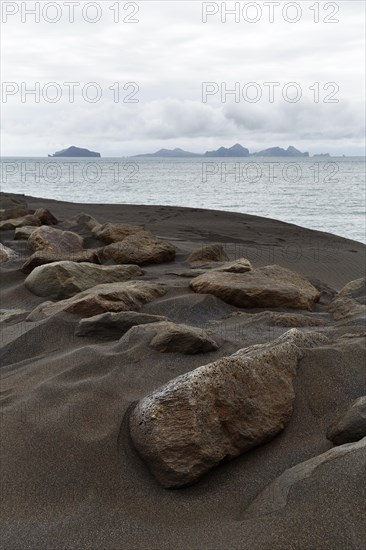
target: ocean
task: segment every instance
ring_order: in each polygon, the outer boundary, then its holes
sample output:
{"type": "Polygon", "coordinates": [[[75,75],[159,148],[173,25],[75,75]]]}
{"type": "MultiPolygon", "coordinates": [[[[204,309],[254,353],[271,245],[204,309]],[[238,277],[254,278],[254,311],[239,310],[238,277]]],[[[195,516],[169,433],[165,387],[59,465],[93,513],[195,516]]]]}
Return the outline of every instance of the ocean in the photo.
{"type": "Polygon", "coordinates": [[[327,232],[365,243],[365,214],[366,194],[364,157],[261,158],[257,157],[241,158],[80,158],[34,158],[2,157],[0,162],[1,190],[63,201],[86,203],[114,203],[183,206],[237,212],[273,218],[308,228],[327,232]]]}

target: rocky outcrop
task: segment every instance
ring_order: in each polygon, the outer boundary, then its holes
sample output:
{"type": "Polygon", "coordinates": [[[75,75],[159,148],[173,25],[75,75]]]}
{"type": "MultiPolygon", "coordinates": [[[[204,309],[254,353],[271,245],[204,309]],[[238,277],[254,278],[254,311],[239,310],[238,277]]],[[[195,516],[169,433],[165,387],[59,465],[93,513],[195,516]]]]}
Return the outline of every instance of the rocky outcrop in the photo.
{"type": "Polygon", "coordinates": [[[139,401],[130,416],[130,432],[135,447],[159,482],[166,488],[175,488],[187,485],[196,481],[209,470],[224,460],[231,459],[271,439],[285,428],[292,415],[294,396],[293,382],[298,361],[302,354],[302,347],[315,345],[322,337],[314,335],[304,335],[296,329],[292,329],[276,340],[266,344],[249,347],[178,377],[139,401]]]}
{"type": "Polygon", "coordinates": [[[15,251],[8,247],[0,243],[0,264],[6,263],[10,261],[16,260],[18,258],[18,254],[15,251]]]}
{"type": "Polygon", "coordinates": [[[340,320],[347,319],[353,316],[359,316],[366,315],[366,278],[361,278],[356,280],[352,281],[345,285],[328,306],[328,310],[332,315],[335,320],[340,320]]]}
{"type": "Polygon", "coordinates": [[[114,243],[107,246],[103,249],[103,255],[106,259],[110,259],[119,264],[134,264],[139,265],[156,264],[173,261],[176,253],[175,247],[167,241],[155,237],[152,233],[144,231],[139,232],[128,236],[121,242],[114,243]]]}
{"type": "MultiPolygon", "coordinates": [[[[261,516],[274,513],[284,508],[287,504],[290,491],[295,490],[296,486],[303,484],[308,479],[316,475],[317,471],[331,465],[343,458],[351,457],[359,453],[361,461],[366,459],[366,438],[356,443],[346,444],[329,450],[304,462],[298,464],[287,470],[266,487],[255,499],[245,511],[243,519],[254,516],[261,516]]],[[[323,473],[319,479],[325,479],[323,473]]],[[[329,475],[325,478],[328,482],[329,475]]],[[[337,479],[333,479],[334,484],[337,479]]]]}
{"type": "Polygon", "coordinates": [[[173,352],[187,354],[195,354],[218,350],[219,345],[207,334],[205,330],[181,324],[165,321],[152,324],[135,326],[128,331],[122,340],[122,343],[131,344],[131,342],[145,342],[151,347],[157,351],[162,352],[173,352]]]}
{"type": "Polygon", "coordinates": [[[362,396],[355,400],[339,418],[329,428],[327,432],[327,438],[336,445],[341,445],[359,440],[366,437],[366,396],[362,396]]]}
{"type": "Polygon", "coordinates": [[[121,312],[108,312],[88,318],[80,320],[74,334],[77,336],[84,337],[96,337],[105,340],[113,340],[118,339],[133,327],[137,325],[141,325],[151,323],[156,323],[160,321],[167,321],[167,317],[161,316],[151,315],[143,313],[131,311],[125,311],[121,312]]]}
{"type": "Polygon", "coordinates": [[[293,308],[312,310],[320,295],[317,289],[312,285],[301,275],[279,266],[275,265],[255,269],[242,273],[228,273],[215,270],[199,276],[191,281],[190,286],[195,292],[213,294],[224,301],[237,307],[254,308],[274,307],[293,308]]]}
{"type": "Polygon", "coordinates": [[[192,252],[187,259],[188,263],[193,267],[198,267],[215,262],[225,262],[229,260],[229,258],[226,253],[222,245],[216,244],[209,245],[203,246],[192,252]]]}
{"type": "Polygon", "coordinates": [[[43,208],[39,208],[41,209],[37,209],[34,213],[34,216],[39,219],[42,225],[54,225],[58,223],[58,221],[55,217],[49,210],[43,208]]]}
{"type": "Polygon", "coordinates": [[[167,290],[164,285],[139,281],[128,282],[110,283],[97,285],[70,298],[56,302],[47,301],[41,304],[32,311],[27,320],[40,320],[60,312],[76,314],[82,317],[91,317],[109,311],[113,312],[138,310],[145,304],[165,294],[167,290]]]}
{"type": "Polygon", "coordinates": [[[83,245],[83,239],[77,234],[72,232],[64,231],[47,226],[42,226],[35,230],[30,236],[28,240],[28,243],[31,249],[35,251],[42,251],[57,254],[78,252],[82,252],[84,250],[83,245]]]}
{"type": "Polygon", "coordinates": [[[88,262],[98,264],[100,264],[99,251],[97,250],[90,249],[88,250],[84,250],[80,252],[69,252],[69,253],[62,251],[60,253],[44,251],[38,251],[31,255],[22,265],[21,270],[23,273],[28,274],[32,272],[37,267],[43,265],[61,261],[84,262],[88,262]]]}
{"type": "Polygon", "coordinates": [[[96,157],[100,158],[101,156],[99,152],[90,151],[90,150],[84,148],[80,148],[75,146],[71,146],[67,148],[54,153],[53,155],[49,155],[49,156],[56,157],[96,157]]]}
{"type": "Polygon", "coordinates": [[[94,236],[103,241],[104,243],[109,244],[122,241],[128,236],[139,232],[144,230],[144,228],[140,226],[131,224],[107,223],[106,224],[98,225],[93,228],[93,232],[94,236]]]}
{"type": "Polygon", "coordinates": [[[132,265],[120,266],[102,266],[83,262],[79,263],[70,261],[61,261],[40,266],[34,269],[25,281],[26,288],[37,295],[57,299],[65,299],[99,284],[110,283],[124,281],[143,275],[143,271],[137,266],[132,265]]]}

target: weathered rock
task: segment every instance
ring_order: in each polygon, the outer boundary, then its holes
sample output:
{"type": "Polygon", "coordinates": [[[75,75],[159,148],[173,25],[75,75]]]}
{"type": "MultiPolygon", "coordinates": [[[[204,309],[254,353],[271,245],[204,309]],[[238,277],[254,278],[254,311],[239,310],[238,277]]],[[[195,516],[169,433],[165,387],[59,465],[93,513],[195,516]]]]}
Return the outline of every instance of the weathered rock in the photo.
{"type": "Polygon", "coordinates": [[[22,217],[13,218],[4,220],[5,221],[0,221],[0,230],[14,230],[19,227],[28,226],[41,226],[41,221],[35,216],[31,214],[30,215],[26,215],[22,217]]]}
{"type": "Polygon", "coordinates": [[[55,262],[61,261],[84,262],[88,262],[98,264],[100,264],[99,251],[90,249],[79,252],[74,252],[66,253],[64,252],[58,253],[43,251],[34,252],[24,263],[21,268],[21,271],[26,274],[31,273],[33,269],[39,266],[55,262]]]}
{"type": "Polygon", "coordinates": [[[75,331],[75,335],[80,336],[91,336],[106,340],[113,340],[121,337],[133,326],[159,322],[160,321],[166,321],[167,317],[146,314],[132,311],[124,311],[115,313],[109,312],[98,315],[85,319],[81,319],[75,331]]]}
{"type": "Polygon", "coordinates": [[[324,326],[327,324],[325,318],[314,317],[310,315],[304,315],[296,313],[283,313],[271,311],[265,311],[263,312],[250,314],[239,311],[235,311],[226,318],[238,317],[240,321],[244,320],[249,326],[253,323],[264,323],[270,326],[291,328],[304,327],[324,326]]]}
{"type": "Polygon", "coordinates": [[[219,244],[212,244],[210,245],[203,246],[196,250],[191,253],[187,259],[188,263],[192,266],[200,266],[214,262],[225,262],[229,260],[229,258],[225,252],[223,246],[219,244]]]}
{"type": "Polygon", "coordinates": [[[253,269],[251,264],[250,261],[244,258],[240,258],[231,262],[226,262],[222,265],[213,269],[213,271],[223,272],[236,273],[244,273],[253,269]]]}
{"type": "Polygon", "coordinates": [[[144,228],[140,226],[132,224],[108,223],[103,224],[95,226],[93,229],[93,234],[99,239],[108,244],[122,241],[128,236],[139,232],[144,230],[144,228]]]}
{"type": "Polygon", "coordinates": [[[108,259],[112,259],[116,264],[129,264],[131,263],[139,265],[164,263],[165,262],[173,261],[175,257],[176,251],[174,246],[168,242],[155,237],[152,233],[144,231],[139,232],[128,236],[121,242],[114,243],[107,246],[103,249],[103,256],[108,259]]]}
{"type": "Polygon", "coordinates": [[[157,284],[140,281],[129,281],[125,282],[103,284],[97,285],[70,298],[55,303],[50,301],[44,302],[34,309],[28,317],[28,320],[40,320],[60,312],[70,313],[79,315],[83,317],[91,317],[108,311],[112,312],[138,310],[145,304],[163,295],[167,292],[167,288],[161,284],[157,284]]]}
{"type": "Polygon", "coordinates": [[[43,208],[39,208],[41,209],[37,209],[34,213],[34,216],[38,218],[40,221],[42,225],[48,225],[48,226],[57,224],[59,222],[58,221],[55,217],[49,210],[43,208]]]}
{"type": "Polygon", "coordinates": [[[18,258],[18,254],[15,251],[8,247],[0,243],[0,262],[1,264],[6,263],[10,261],[16,260],[18,258]]]}
{"type": "Polygon", "coordinates": [[[299,484],[316,474],[317,470],[325,467],[334,461],[338,461],[348,455],[359,453],[361,461],[366,458],[366,438],[364,438],[356,443],[351,443],[330,449],[324,453],[309,459],[288,469],[281,475],[268,485],[255,499],[245,511],[243,519],[256,516],[260,516],[274,513],[283,508],[287,505],[289,493],[293,489],[299,484]]]}
{"type": "Polygon", "coordinates": [[[355,400],[348,408],[329,428],[327,432],[327,438],[336,445],[343,445],[344,443],[348,443],[360,440],[362,438],[366,437],[366,396],[362,396],[355,400]]]}
{"type": "Polygon", "coordinates": [[[83,262],[61,261],[40,266],[34,269],[25,281],[25,287],[36,295],[58,299],[68,298],[76,294],[99,284],[127,281],[129,279],[143,275],[143,271],[137,266],[132,265],[120,266],[102,266],[83,262]]]}
{"type": "Polygon", "coordinates": [[[353,316],[361,316],[366,314],[366,278],[361,278],[350,282],[342,288],[342,289],[332,301],[328,307],[328,310],[332,315],[335,320],[346,319],[353,316]]]}
{"type": "Polygon", "coordinates": [[[315,346],[321,337],[314,335],[305,335],[293,328],[274,341],[240,350],[233,355],[196,369],[178,377],[139,401],[130,416],[130,430],[133,443],[153,474],[164,487],[173,488],[184,486],[196,481],[209,470],[224,460],[231,459],[271,439],[285,427],[292,415],[294,396],[293,380],[295,376],[298,361],[302,354],[302,347],[315,346]]]}
{"type": "Polygon", "coordinates": [[[28,240],[28,243],[32,250],[37,251],[44,251],[57,254],[76,252],[83,252],[83,240],[80,236],[73,232],[63,231],[47,226],[42,226],[35,230],[30,236],[28,240]]]}
{"type": "Polygon", "coordinates": [[[36,227],[37,226],[22,226],[24,227],[17,228],[15,229],[14,240],[28,240],[33,231],[35,231],[36,227]]]}
{"type": "Polygon", "coordinates": [[[135,326],[126,333],[121,342],[126,344],[131,342],[143,340],[154,349],[160,352],[176,352],[186,354],[192,354],[203,353],[211,351],[216,351],[219,347],[215,341],[209,336],[205,330],[181,324],[177,324],[168,321],[151,324],[135,326]]]}
{"type": "Polygon", "coordinates": [[[19,197],[11,197],[5,194],[1,193],[0,198],[0,221],[22,217],[28,215],[28,209],[27,204],[25,200],[19,197]]]}
{"type": "Polygon", "coordinates": [[[29,311],[22,309],[0,309],[0,323],[10,323],[13,321],[19,320],[25,318],[26,315],[29,314],[29,311]]]}
{"type": "Polygon", "coordinates": [[[77,215],[62,222],[62,227],[65,228],[70,229],[78,233],[81,232],[87,231],[91,232],[95,227],[100,225],[98,221],[94,218],[88,214],[85,213],[81,213],[77,215]]]}
{"type": "Polygon", "coordinates": [[[243,273],[228,273],[215,270],[199,276],[191,281],[190,286],[195,292],[213,294],[228,303],[238,307],[254,308],[271,307],[297,308],[311,311],[314,305],[320,296],[319,292],[304,278],[300,275],[277,265],[254,269],[243,273]]]}

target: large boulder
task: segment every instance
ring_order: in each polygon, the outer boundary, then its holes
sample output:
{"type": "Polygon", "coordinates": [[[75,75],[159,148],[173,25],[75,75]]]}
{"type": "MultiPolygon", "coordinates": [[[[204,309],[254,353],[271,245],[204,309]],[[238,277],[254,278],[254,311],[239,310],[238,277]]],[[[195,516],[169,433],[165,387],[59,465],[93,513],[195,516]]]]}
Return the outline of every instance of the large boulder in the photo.
{"type": "Polygon", "coordinates": [[[191,288],[196,292],[206,294],[212,294],[226,302],[237,307],[250,308],[279,307],[312,310],[320,295],[319,291],[302,276],[285,268],[275,265],[255,269],[242,273],[221,272],[216,270],[208,272],[193,279],[190,284],[191,288]]]}
{"type": "Polygon", "coordinates": [[[191,484],[220,462],[233,458],[271,439],[283,429],[291,418],[295,394],[293,384],[298,361],[302,354],[302,347],[315,345],[322,337],[314,335],[304,335],[296,329],[291,329],[279,338],[263,345],[256,345],[239,351],[234,354],[180,376],[138,402],[130,416],[130,432],[135,447],[159,482],[166,488],[176,488],[191,484]]]}
{"type": "Polygon", "coordinates": [[[6,263],[10,261],[16,260],[18,258],[18,254],[15,251],[8,247],[0,243],[0,264],[6,263]]]}
{"type": "Polygon", "coordinates": [[[362,396],[355,400],[348,408],[329,428],[327,432],[327,438],[336,445],[341,445],[359,440],[362,438],[366,437],[366,396],[362,396]]]}
{"type": "Polygon", "coordinates": [[[42,226],[35,230],[30,236],[28,240],[28,243],[31,249],[35,251],[43,251],[56,254],[76,252],[81,252],[84,250],[83,245],[83,239],[77,234],[72,232],[64,231],[47,226],[42,226]]]}
{"type": "Polygon", "coordinates": [[[145,304],[163,295],[167,292],[167,288],[162,284],[139,281],[126,281],[128,282],[110,283],[97,285],[70,298],[55,303],[50,301],[44,302],[34,309],[28,317],[28,320],[34,321],[43,319],[60,312],[76,314],[82,317],[91,317],[109,311],[113,312],[138,310],[145,304]]]}
{"type": "Polygon", "coordinates": [[[342,289],[331,302],[328,307],[328,311],[332,314],[334,320],[341,320],[356,316],[364,316],[366,313],[366,278],[362,278],[352,281],[345,285],[342,289]]]}
{"type": "Polygon", "coordinates": [[[155,264],[173,261],[175,257],[176,251],[174,246],[168,242],[154,236],[151,232],[140,231],[139,232],[128,236],[121,242],[114,243],[107,246],[103,249],[103,256],[108,259],[112,259],[116,264],[135,264],[140,265],[151,264],[155,264]]]}
{"type": "Polygon", "coordinates": [[[118,339],[124,335],[133,326],[159,322],[160,321],[167,321],[166,317],[131,311],[125,311],[121,312],[109,312],[94,316],[89,318],[81,319],[78,324],[75,331],[75,336],[86,337],[96,337],[105,340],[113,340],[118,339]]]}
{"type": "Polygon", "coordinates": [[[60,253],[44,251],[38,251],[33,254],[25,261],[21,267],[21,271],[26,274],[30,273],[37,267],[43,265],[61,261],[84,262],[88,262],[98,264],[100,264],[100,260],[98,250],[89,249],[78,252],[69,252],[69,253],[62,251],[60,253]]]}
{"type": "Polygon", "coordinates": [[[139,232],[144,230],[144,228],[140,226],[132,224],[108,223],[100,225],[96,225],[93,229],[93,234],[99,239],[108,244],[122,241],[128,236],[139,232]]]}
{"type": "Polygon", "coordinates": [[[28,207],[26,202],[24,198],[18,197],[11,197],[8,195],[1,193],[0,198],[0,221],[22,217],[28,215],[28,207]]]}
{"type": "Polygon", "coordinates": [[[127,344],[144,341],[151,347],[157,351],[162,352],[174,352],[186,354],[195,354],[208,352],[217,350],[219,346],[203,329],[167,321],[162,321],[151,324],[135,326],[126,333],[121,342],[127,344]]]}
{"type": "Polygon", "coordinates": [[[209,245],[203,246],[195,250],[191,253],[187,259],[188,263],[192,266],[196,267],[201,266],[215,262],[225,262],[229,260],[229,258],[226,253],[222,245],[218,244],[213,244],[209,245]]]}
{"type": "Polygon", "coordinates": [[[31,214],[20,217],[3,220],[5,221],[0,221],[0,231],[10,230],[14,230],[19,227],[28,226],[34,226],[36,227],[41,225],[41,222],[39,218],[31,214]]]}
{"type": "Polygon", "coordinates": [[[329,490],[328,482],[332,484],[337,483],[337,476],[332,475],[332,468],[342,460],[345,468],[350,469],[349,473],[351,476],[354,469],[352,465],[352,457],[360,456],[357,461],[360,465],[365,462],[366,456],[366,438],[364,438],[356,443],[350,443],[333,448],[321,454],[311,458],[288,469],[266,487],[255,499],[245,511],[242,519],[247,519],[251,517],[258,517],[275,513],[287,506],[290,494],[297,488],[300,494],[302,484],[308,484],[313,477],[317,495],[319,493],[325,497],[329,490]],[[322,485],[321,490],[318,484],[322,485]]]}
{"type": "Polygon", "coordinates": [[[68,298],[76,294],[99,284],[110,283],[129,280],[129,279],[143,275],[143,272],[140,267],[134,265],[118,266],[104,266],[83,262],[79,263],[70,261],[61,261],[40,266],[34,269],[28,276],[25,281],[25,287],[36,295],[58,299],[68,298]]]}

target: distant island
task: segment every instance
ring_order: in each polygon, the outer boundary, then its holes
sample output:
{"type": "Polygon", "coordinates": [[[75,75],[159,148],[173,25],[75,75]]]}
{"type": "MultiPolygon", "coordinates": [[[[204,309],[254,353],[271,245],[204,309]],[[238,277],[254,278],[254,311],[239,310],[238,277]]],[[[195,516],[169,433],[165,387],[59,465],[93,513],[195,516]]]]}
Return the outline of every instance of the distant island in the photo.
{"type": "Polygon", "coordinates": [[[101,157],[100,153],[91,151],[87,149],[75,147],[76,146],[72,146],[68,148],[57,152],[56,152],[52,155],[48,155],[48,157],[96,157],[100,158],[101,157]]]}
{"type": "MultiPolygon", "coordinates": [[[[200,157],[229,157],[233,158],[254,156],[255,157],[282,157],[289,158],[300,157],[309,158],[309,153],[300,151],[293,146],[290,146],[286,149],[277,146],[265,149],[258,152],[250,153],[248,149],[239,144],[236,144],[229,148],[220,147],[216,150],[211,151],[207,151],[204,153],[192,153],[179,148],[171,149],[161,149],[154,153],[134,155],[133,158],[140,157],[177,158],[200,157]]],[[[329,153],[322,153],[320,154],[312,155],[315,157],[330,157],[329,153]]]]}

